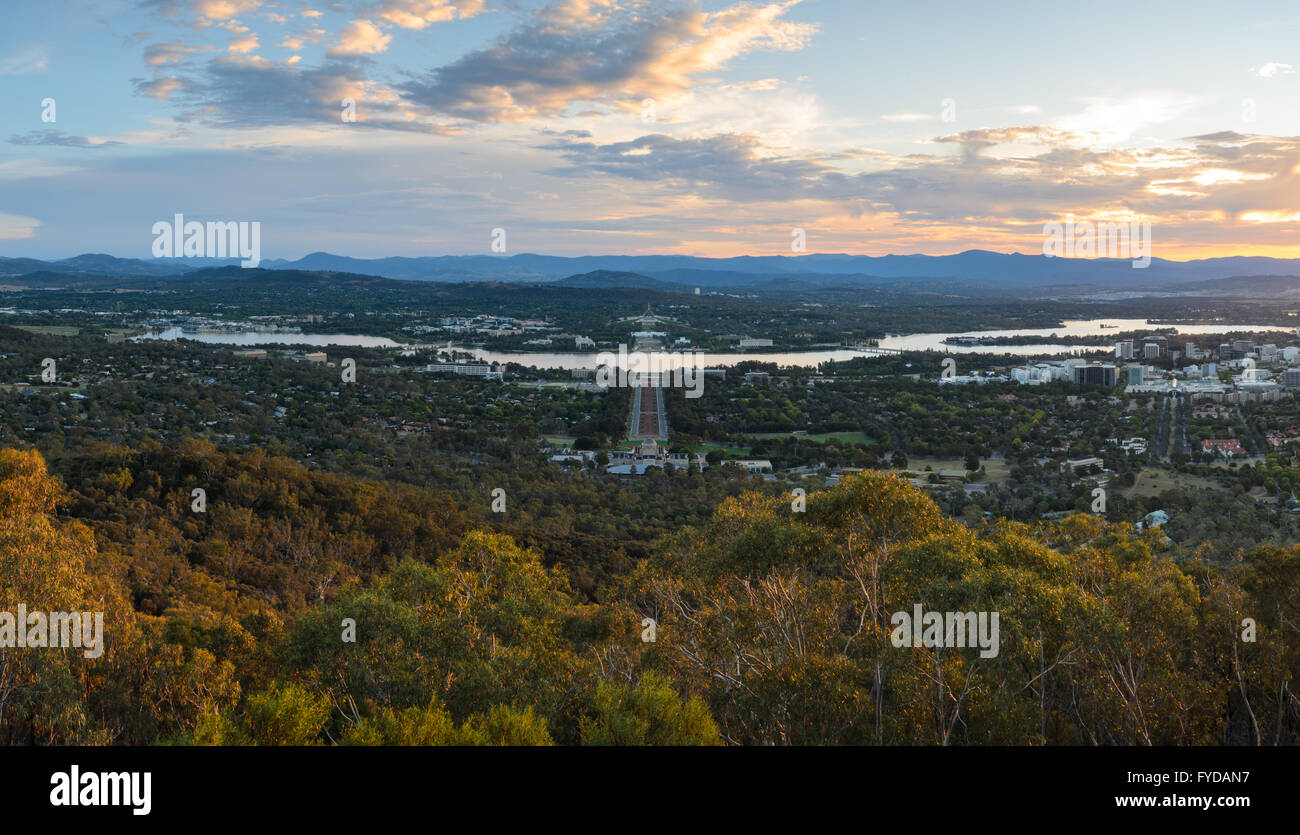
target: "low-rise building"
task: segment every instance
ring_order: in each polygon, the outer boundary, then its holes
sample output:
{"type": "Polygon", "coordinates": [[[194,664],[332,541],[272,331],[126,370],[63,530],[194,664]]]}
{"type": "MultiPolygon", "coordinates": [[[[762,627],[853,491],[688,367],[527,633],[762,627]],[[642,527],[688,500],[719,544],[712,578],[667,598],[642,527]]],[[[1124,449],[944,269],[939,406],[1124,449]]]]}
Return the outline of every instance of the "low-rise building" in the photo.
{"type": "Polygon", "coordinates": [[[1206,439],[1202,441],[1202,450],[1205,452],[1216,452],[1224,457],[1229,459],[1246,455],[1245,450],[1241,445],[1239,439],[1206,439]]]}
{"type": "Polygon", "coordinates": [[[425,366],[424,371],[430,373],[450,373],[467,376],[475,376],[498,381],[503,379],[503,374],[494,365],[470,363],[432,363],[425,366]]]}
{"type": "Polygon", "coordinates": [[[684,469],[693,464],[701,471],[708,466],[706,458],[703,454],[697,454],[693,457],[686,453],[670,453],[666,448],[652,439],[648,439],[628,450],[614,450],[609,453],[609,463],[606,469],[609,473],[628,475],[637,475],[644,474],[647,468],[652,466],[662,468],[669,464],[678,469],[684,469]]]}
{"type": "Polygon", "coordinates": [[[732,465],[740,467],[751,473],[769,473],[773,471],[773,467],[769,459],[746,459],[742,460],[727,461],[724,465],[732,465]]]}

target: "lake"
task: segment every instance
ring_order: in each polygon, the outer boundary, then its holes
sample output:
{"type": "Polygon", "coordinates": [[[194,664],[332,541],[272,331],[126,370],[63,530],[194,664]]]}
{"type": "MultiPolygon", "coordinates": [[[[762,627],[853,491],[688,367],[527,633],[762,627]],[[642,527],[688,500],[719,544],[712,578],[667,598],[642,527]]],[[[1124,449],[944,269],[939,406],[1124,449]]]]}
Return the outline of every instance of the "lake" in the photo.
{"type": "MultiPolygon", "coordinates": [[[[910,351],[935,351],[951,354],[982,352],[1027,356],[1068,356],[1087,351],[1113,350],[1113,342],[1100,338],[1130,331],[1172,326],[1154,324],[1145,319],[1096,319],[1083,321],[1065,321],[1061,327],[1040,329],[1023,329],[890,335],[880,340],[880,348],[910,351]],[[944,345],[943,340],[950,337],[1049,337],[1053,336],[1100,337],[1095,344],[1085,345],[1050,344],[981,346],[975,345],[944,345]]],[[[174,340],[182,337],[203,343],[242,346],[277,345],[302,345],[316,347],[447,348],[450,343],[435,345],[404,345],[389,338],[356,334],[184,333],[179,327],[162,330],[134,338],[174,340]]],[[[699,363],[709,367],[728,367],[750,361],[802,367],[872,355],[870,351],[844,348],[789,352],[701,353],[699,363]]],[[[469,354],[481,361],[497,363],[508,362],[541,368],[577,369],[598,367],[598,353],[558,352],[507,352],[452,346],[457,351],[469,354]]],[[[1290,332],[1276,326],[1234,325],[1177,325],[1179,333],[1190,335],[1212,335],[1238,331],[1261,331],[1290,332]]],[[[671,358],[668,367],[678,367],[686,355],[671,358]]]]}
{"type": "Polygon", "coordinates": [[[930,333],[890,336],[880,340],[880,347],[911,351],[935,350],[951,353],[991,352],[1024,355],[1049,354],[1066,355],[1085,350],[1113,350],[1113,341],[1100,340],[1091,346],[1074,345],[974,346],[945,345],[942,340],[951,337],[1049,337],[1053,336],[1086,337],[1111,337],[1124,332],[1174,327],[1183,335],[1208,335],[1249,331],[1274,331],[1287,334],[1287,329],[1271,326],[1243,324],[1217,325],[1171,325],[1157,324],[1145,319],[1095,319],[1078,321],[1065,321],[1061,327],[1038,329],[1025,329],[974,331],[955,333],[930,333]]]}
{"type": "Polygon", "coordinates": [[[341,346],[376,347],[403,347],[400,343],[385,337],[351,334],[266,333],[262,332],[220,333],[187,333],[178,327],[157,331],[151,331],[132,339],[137,340],[157,339],[170,341],[183,338],[202,343],[242,346],[281,345],[302,345],[316,347],[341,346]]]}

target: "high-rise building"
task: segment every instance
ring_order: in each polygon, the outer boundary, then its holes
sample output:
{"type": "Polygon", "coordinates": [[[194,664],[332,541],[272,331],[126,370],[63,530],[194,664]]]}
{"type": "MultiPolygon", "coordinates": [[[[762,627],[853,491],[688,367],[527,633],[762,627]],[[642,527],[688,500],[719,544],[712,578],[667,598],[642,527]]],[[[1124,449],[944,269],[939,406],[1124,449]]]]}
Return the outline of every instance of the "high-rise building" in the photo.
{"type": "Polygon", "coordinates": [[[1134,344],[1132,340],[1123,340],[1115,343],[1115,358],[1121,360],[1129,360],[1134,358],[1134,344]]]}
{"type": "Polygon", "coordinates": [[[1073,366],[1073,381],[1077,384],[1097,386],[1113,388],[1116,383],[1116,366],[1112,364],[1104,364],[1095,363],[1086,365],[1073,366]]]}
{"type": "Polygon", "coordinates": [[[1143,338],[1142,341],[1141,356],[1148,358],[1158,358],[1167,355],[1168,351],[1168,338],[1161,335],[1156,335],[1143,338]],[[1156,350],[1155,354],[1151,353],[1152,345],[1156,350]]]}
{"type": "Polygon", "coordinates": [[[1129,365],[1126,367],[1127,377],[1127,384],[1131,386],[1144,384],[1144,366],[1140,365],[1129,365]]]}
{"type": "Polygon", "coordinates": [[[1281,379],[1283,387],[1289,390],[1300,389],[1300,368],[1288,368],[1282,372],[1281,379]]]}

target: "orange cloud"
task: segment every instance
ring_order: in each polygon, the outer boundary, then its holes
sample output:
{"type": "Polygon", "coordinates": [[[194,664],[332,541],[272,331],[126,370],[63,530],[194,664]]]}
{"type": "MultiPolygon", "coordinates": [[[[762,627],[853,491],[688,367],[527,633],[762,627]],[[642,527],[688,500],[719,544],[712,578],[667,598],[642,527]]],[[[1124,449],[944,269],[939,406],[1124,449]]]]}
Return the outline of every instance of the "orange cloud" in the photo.
{"type": "Polygon", "coordinates": [[[340,35],[338,43],[327,52],[331,56],[352,56],[381,53],[387,49],[392,39],[391,35],[386,34],[370,20],[354,20],[345,26],[340,35]]]}

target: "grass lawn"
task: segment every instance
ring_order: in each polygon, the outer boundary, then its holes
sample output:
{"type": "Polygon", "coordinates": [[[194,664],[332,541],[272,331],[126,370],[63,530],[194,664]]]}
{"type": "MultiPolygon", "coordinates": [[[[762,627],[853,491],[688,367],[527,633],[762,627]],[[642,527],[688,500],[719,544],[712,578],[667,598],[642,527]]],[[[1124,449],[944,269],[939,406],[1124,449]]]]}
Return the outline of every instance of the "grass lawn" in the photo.
{"type": "Polygon", "coordinates": [[[33,326],[19,325],[15,328],[35,334],[57,336],[77,336],[80,332],[80,328],[71,326],[33,326]]]}
{"type": "Polygon", "coordinates": [[[1134,486],[1130,488],[1116,488],[1119,493],[1144,497],[1157,497],[1166,491],[1171,489],[1190,490],[1224,490],[1216,481],[1200,476],[1178,472],[1162,468],[1146,467],[1138,474],[1134,486]]]}
{"type": "MultiPolygon", "coordinates": [[[[797,436],[819,443],[824,443],[831,437],[838,438],[841,443],[850,444],[869,444],[873,442],[873,438],[860,431],[853,431],[849,432],[837,432],[801,435],[797,436]]],[[[757,439],[769,439],[790,437],[794,433],[757,433],[747,436],[757,439]]]]}
{"type": "Polygon", "coordinates": [[[727,445],[705,442],[699,442],[696,446],[696,452],[700,454],[706,454],[712,450],[719,450],[729,456],[742,458],[746,458],[750,457],[750,448],[742,446],[727,445]]]}
{"type": "MultiPolygon", "coordinates": [[[[908,456],[908,463],[907,470],[922,476],[928,476],[929,472],[925,472],[927,466],[934,472],[945,470],[965,471],[965,457],[952,457],[948,458],[934,457],[908,456]]],[[[986,477],[982,483],[1003,483],[1009,478],[1009,466],[1005,460],[981,459],[981,464],[985,469],[986,477]]]]}

